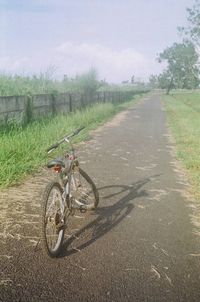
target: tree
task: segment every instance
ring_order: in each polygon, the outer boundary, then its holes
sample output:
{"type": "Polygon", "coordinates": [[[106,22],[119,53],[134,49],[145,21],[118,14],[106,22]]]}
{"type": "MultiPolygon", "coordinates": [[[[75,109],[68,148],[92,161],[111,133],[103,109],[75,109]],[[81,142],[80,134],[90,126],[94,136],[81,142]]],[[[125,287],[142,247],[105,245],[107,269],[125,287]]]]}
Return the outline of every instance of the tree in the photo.
{"type": "Polygon", "coordinates": [[[149,86],[154,89],[157,88],[158,88],[158,76],[156,75],[150,75],[149,80],[149,86]]]}
{"type": "Polygon", "coordinates": [[[178,30],[183,34],[187,37],[186,38],[193,42],[196,46],[200,47],[200,0],[196,0],[195,3],[192,8],[187,8],[187,12],[188,14],[187,19],[189,24],[188,27],[178,27],[178,30]]]}
{"type": "Polygon", "coordinates": [[[98,75],[97,70],[94,68],[90,68],[90,69],[88,72],[81,75],[77,75],[75,80],[76,80],[78,86],[84,93],[92,95],[97,90],[99,86],[98,75]]]}
{"type": "Polygon", "coordinates": [[[169,70],[165,70],[163,73],[158,76],[158,87],[162,89],[166,89],[167,90],[166,93],[169,94],[170,90],[174,88],[175,88],[175,87],[172,75],[170,74],[169,70]]]}
{"type": "Polygon", "coordinates": [[[167,62],[168,66],[164,72],[162,76],[160,76],[160,80],[162,83],[162,85],[166,84],[167,94],[173,88],[183,88],[188,89],[197,88],[199,84],[199,80],[198,57],[198,53],[197,55],[194,45],[190,42],[186,43],[175,43],[170,47],[166,48],[163,52],[159,54],[158,60],[161,64],[161,62],[167,62]]]}

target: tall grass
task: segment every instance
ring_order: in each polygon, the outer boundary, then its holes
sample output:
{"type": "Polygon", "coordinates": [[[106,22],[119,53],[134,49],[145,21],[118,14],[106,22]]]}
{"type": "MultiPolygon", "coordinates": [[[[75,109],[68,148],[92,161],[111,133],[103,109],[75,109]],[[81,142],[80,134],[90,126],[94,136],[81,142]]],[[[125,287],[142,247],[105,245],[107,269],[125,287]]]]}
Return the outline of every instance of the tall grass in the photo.
{"type": "Polygon", "coordinates": [[[70,91],[76,91],[78,90],[84,92],[93,92],[97,90],[103,84],[98,81],[97,73],[95,69],[90,69],[89,71],[79,75],[77,75],[73,78],[69,78],[65,76],[62,80],[58,80],[54,79],[53,75],[53,71],[48,70],[44,73],[38,75],[28,76],[13,75],[5,74],[0,74],[0,96],[21,95],[27,94],[29,93],[34,94],[51,93],[55,91],[62,93],[70,91]]]}
{"type": "Polygon", "coordinates": [[[169,123],[172,130],[172,133],[175,138],[177,146],[177,156],[183,163],[188,172],[189,177],[192,184],[193,184],[194,192],[198,199],[200,199],[200,100],[200,93],[176,93],[170,96],[165,96],[165,105],[168,116],[169,123]]]}
{"type": "Polygon", "coordinates": [[[6,74],[0,74],[0,96],[8,96],[19,95],[36,94],[51,93],[56,91],[59,93],[72,92],[76,92],[93,93],[98,90],[115,91],[143,91],[148,89],[144,86],[122,85],[117,85],[109,84],[103,81],[99,81],[97,71],[92,68],[89,71],[79,75],[77,75],[73,78],[69,78],[65,76],[62,80],[57,80],[53,78],[52,74],[48,72],[37,75],[29,76],[12,75],[6,74]]]}
{"type": "Polygon", "coordinates": [[[36,94],[45,93],[49,93],[53,91],[54,90],[58,90],[62,92],[64,91],[64,85],[60,82],[55,80],[51,80],[49,79],[43,74],[36,76],[28,77],[30,76],[22,76],[14,75],[0,74],[0,96],[20,95],[24,95],[29,93],[36,94]]]}
{"type": "Polygon", "coordinates": [[[46,149],[52,144],[67,133],[82,125],[83,125],[87,128],[81,132],[81,135],[77,136],[78,141],[82,140],[86,138],[90,130],[95,128],[107,120],[112,116],[138,100],[141,96],[135,97],[134,100],[120,105],[115,105],[110,103],[102,104],[97,104],[82,111],[78,111],[69,115],[57,115],[56,117],[42,120],[31,123],[26,128],[14,127],[8,132],[0,133],[0,187],[5,187],[18,182],[27,175],[37,170],[46,163],[47,159],[46,149]]]}

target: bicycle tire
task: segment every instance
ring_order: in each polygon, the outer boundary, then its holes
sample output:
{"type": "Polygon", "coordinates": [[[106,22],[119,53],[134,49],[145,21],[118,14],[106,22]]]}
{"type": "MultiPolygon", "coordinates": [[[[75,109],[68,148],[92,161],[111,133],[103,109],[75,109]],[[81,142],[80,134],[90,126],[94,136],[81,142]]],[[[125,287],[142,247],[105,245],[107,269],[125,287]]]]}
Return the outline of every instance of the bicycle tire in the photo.
{"type": "MultiPolygon", "coordinates": [[[[79,196],[74,197],[78,199],[78,200],[82,205],[84,210],[92,210],[96,208],[98,206],[99,202],[99,194],[95,184],[86,172],[80,168],[78,168],[76,172],[79,174],[81,185],[77,188],[76,189],[75,194],[79,196]],[[84,192],[85,189],[88,192],[84,192]],[[90,197],[88,199],[88,197],[90,193],[90,197]],[[87,194],[87,199],[86,197],[87,194]],[[78,191],[78,195],[77,193],[78,191]]],[[[75,172],[73,172],[74,177],[75,176],[75,172]]],[[[72,191],[72,187],[71,185],[71,189],[72,191]]],[[[72,194],[73,196],[73,191],[72,194]]]]}
{"type": "MultiPolygon", "coordinates": [[[[53,236],[57,236],[57,239],[54,246],[50,246],[47,230],[47,222],[49,218],[47,215],[48,207],[48,203],[53,190],[57,191],[59,199],[60,198],[62,198],[63,190],[58,182],[51,182],[46,186],[42,199],[42,235],[41,233],[42,240],[42,244],[43,250],[47,252],[47,253],[50,257],[54,257],[58,256],[61,250],[64,237],[65,228],[64,227],[60,228],[60,230],[55,231],[55,235],[54,233],[53,236]]],[[[52,214],[52,220],[56,220],[56,218],[58,215],[59,208],[57,212],[52,214]],[[53,217],[53,214],[55,214],[55,217],[53,217]]],[[[57,225],[55,224],[57,223],[51,222],[51,217],[50,219],[50,223],[57,225]]],[[[66,223],[66,219],[64,216],[64,224],[66,223]]]]}

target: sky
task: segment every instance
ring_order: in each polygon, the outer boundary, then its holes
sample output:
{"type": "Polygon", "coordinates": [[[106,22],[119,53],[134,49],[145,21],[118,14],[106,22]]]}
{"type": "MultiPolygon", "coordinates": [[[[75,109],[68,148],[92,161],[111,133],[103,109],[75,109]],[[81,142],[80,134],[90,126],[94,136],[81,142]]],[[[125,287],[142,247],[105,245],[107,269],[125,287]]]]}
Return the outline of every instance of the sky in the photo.
{"type": "Polygon", "coordinates": [[[194,0],[0,0],[0,73],[28,75],[46,73],[59,79],[66,75],[70,78],[87,71],[92,67],[97,70],[99,78],[114,83],[129,80],[134,75],[136,79],[145,80],[152,74],[159,74],[165,67],[156,61],[157,55],[175,42],[180,42],[181,38],[176,27],[186,25],[187,19],[186,7],[192,7],[194,0]]]}

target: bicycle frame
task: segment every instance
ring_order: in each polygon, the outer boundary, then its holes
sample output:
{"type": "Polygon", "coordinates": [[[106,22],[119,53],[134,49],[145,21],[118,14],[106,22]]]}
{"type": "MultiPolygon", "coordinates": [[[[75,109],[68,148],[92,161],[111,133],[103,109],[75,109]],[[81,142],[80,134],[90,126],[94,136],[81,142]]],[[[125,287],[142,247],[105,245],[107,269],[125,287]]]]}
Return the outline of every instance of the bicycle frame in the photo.
{"type": "MultiPolygon", "coordinates": [[[[73,136],[73,134],[66,137],[56,144],[58,144],[58,145],[63,142],[69,143],[70,147],[70,151],[66,153],[65,158],[65,167],[54,167],[54,171],[59,174],[59,178],[63,187],[62,204],[60,204],[61,212],[64,219],[65,214],[68,209],[71,213],[73,209],[74,210],[78,209],[85,213],[86,209],[84,209],[84,204],[75,199],[72,200],[70,192],[71,184],[75,187],[76,186],[76,182],[74,176],[73,177],[73,172],[75,169],[79,169],[79,163],[76,155],[75,154],[75,150],[69,138],[73,136]]],[[[53,148],[48,151],[48,153],[49,153],[54,150],[56,145],[52,145],[53,148]]]]}

